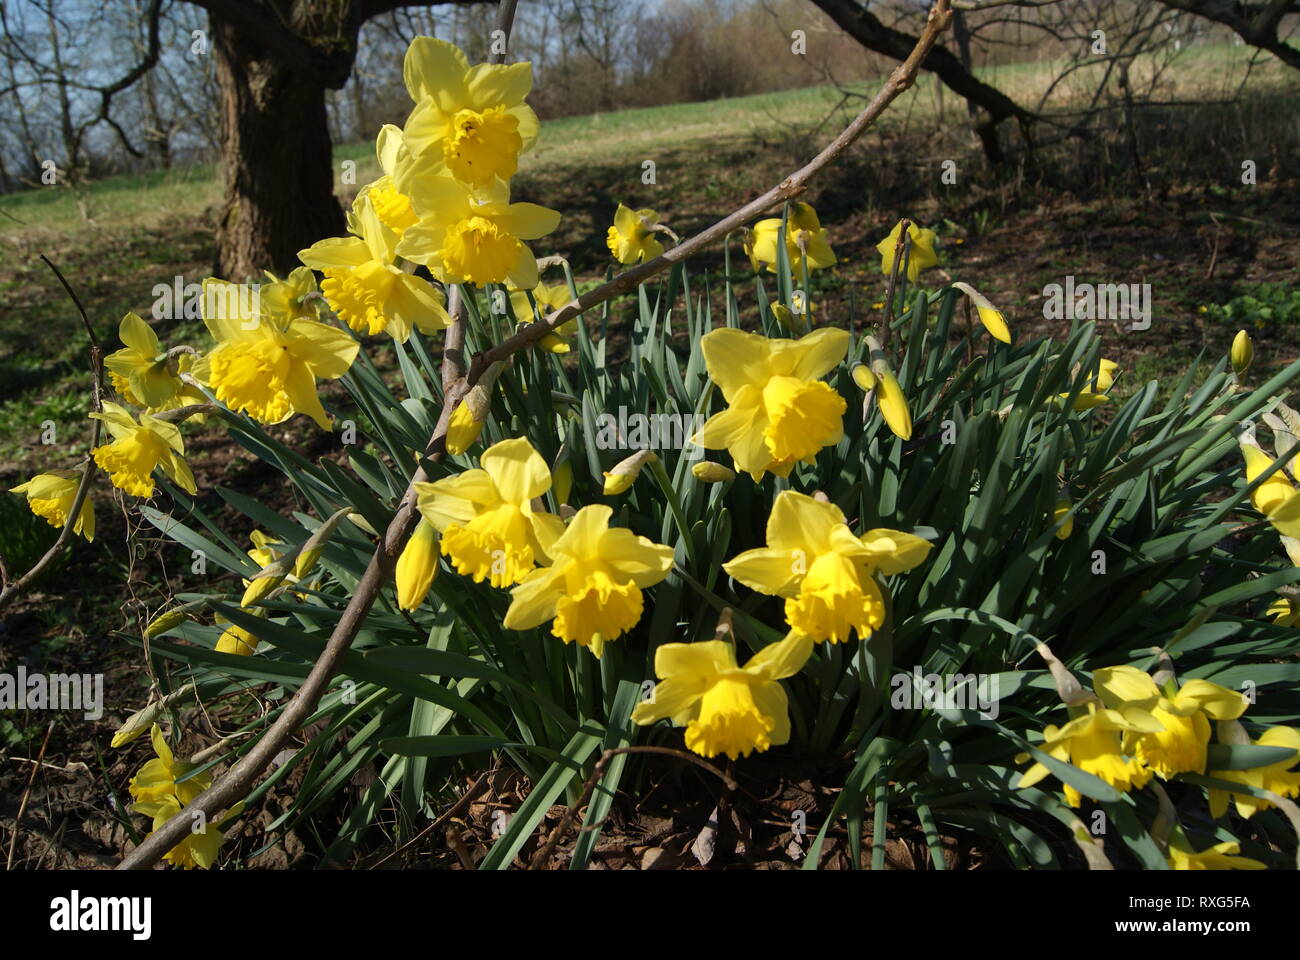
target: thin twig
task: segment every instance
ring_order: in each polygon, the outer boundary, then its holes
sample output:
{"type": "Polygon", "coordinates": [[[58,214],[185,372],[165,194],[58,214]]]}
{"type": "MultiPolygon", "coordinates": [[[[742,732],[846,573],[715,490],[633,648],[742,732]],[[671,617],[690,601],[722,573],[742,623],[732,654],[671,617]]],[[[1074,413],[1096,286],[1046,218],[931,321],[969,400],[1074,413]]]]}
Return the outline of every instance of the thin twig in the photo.
{"type": "Polygon", "coordinates": [[[7,856],[6,873],[12,870],[13,862],[20,824],[27,805],[36,774],[43,764],[43,759],[54,725],[54,721],[50,721],[47,727],[40,750],[33,765],[26,784],[13,825],[13,830],[7,856]]]}
{"type": "Polygon", "coordinates": [[[487,791],[492,771],[487,771],[481,775],[459,799],[456,803],[404,844],[390,853],[368,869],[378,869],[416,843],[428,834],[464,811],[481,795],[487,791]]]}
{"type": "MultiPolygon", "coordinates": [[[[95,473],[92,463],[87,459],[82,468],[82,476],[71,506],[59,535],[51,546],[33,567],[15,581],[9,583],[6,571],[0,594],[0,610],[12,602],[54,562],[73,533],[88,495],[91,480],[95,473]]],[[[103,382],[104,371],[101,348],[81,300],[55,264],[42,254],[40,258],[52,270],[76,306],[91,342],[90,355],[93,381],[92,386],[93,404],[96,412],[102,411],[103,382]]],[[[94,420],[90,450],[98,448],[102,427],[101,420],[94,420]]]]}
{"type": "MultiPolygon", "coordinates": [[[[814,159],[760,197],[657,258],[631,268],[565,306],[543,321],[526,325],[508,339],[474,358],[468,375],[453,381],[424,455],[431,464],[443,459],[451,411],[491,365],[537,342],[565,322],[602,303],[635,289],[638,284],[668,269],[804,189],[808,179],[841,155],[915,79],[922,62],[951,18],[950,0],[938,0],[928,15],[927,25],[909,57],[897,67],[869,105],[814,159]]],[[[146,869],[185,837],[196,810],[209,817],[244,797],[284,744],[305,723],[360,628],[380,589],[389,579],[403,545],[419,519],[414,485],[428,479],[422,465],[414,474],[395,515],[381,539],[348,604],[311,672],[258,743],[184,810],[157,829],[120,862],[117,869],[146,869]]],[[[455,322],[447,335],[455,335],[455,322]]],[[[444,383],[450,378],[444,368],[444,383]]]]}

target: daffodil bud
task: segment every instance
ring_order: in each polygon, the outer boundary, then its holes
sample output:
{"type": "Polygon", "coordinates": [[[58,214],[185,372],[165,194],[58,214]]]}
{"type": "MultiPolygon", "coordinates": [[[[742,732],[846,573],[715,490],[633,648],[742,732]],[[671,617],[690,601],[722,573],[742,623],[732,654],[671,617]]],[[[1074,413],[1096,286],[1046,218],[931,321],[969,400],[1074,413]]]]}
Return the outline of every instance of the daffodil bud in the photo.
{"type": "Polygon", "coordinates": [[[867,393],[874,391],[876,384],[876,379],[867,364],[857,363],[852,367],[851,374],[856,385],[863,391],[867,393]]]}
{"type": "Polygon", "coordinates": [[[572,491],[573,477],[573,470],[570,460],[571,448],[570,443],[567,438],[561,445],[557,453],[551,469],[552,479],[552,490],[556,503],[561,505],[566,504],[572,491]]]}
{"type": "MultiPolygon", "coordinates": [[[[1273,446],[1276,456],[1281,457],[1294,449],[1300,451],[1300,414],[1285,403],[1279,401],[1274,411],[1263,413],[1263,419],[1273,434],[1273,446]]],[[[1300,475],[1300,452],[1297,452],[1285,465],[1293,477],[1300,475]]]]}
{"type": "Polygon", "coordinates": [[[469,390],[451,415],[446,438],[446,451],[454,456],[462,454],[477,441],[490,410],[492,389],[505,364],[500,360],[490,365],[475,385],[469,390]]]}
{"type": "Polygon", "coordinates": [[[735,472],[721,464],[711,461],[702,461],[692,466],[692,473],[700,482],[709,483],[730,482],[736,478],[735,472]]]}
{"type": "Polygon", "coordinates": [[[347,518],[352,524],[364,532],[373,537],[378,537],[379,534],[364,516],[357,512],[352,512],[347,518]]]}
{"type": "Polygon", "coordinates": [[[1076,707],[1097,699],[1094,694],[1084,688],[1076,678],[1055,655],[1047,644],[1039,643],[1035,649],[1047,664],[1054,681],[1058,695],[1065,706],[1076,707]]]}
{"type": "Polygon", "coordinates": [[[395,572],[399,607],[404,610],[415,610],[422,605],[436,575],[438,567],[438,538],[436,530],[427,519],[421,518],[398,559],[395,572]]]}
{"type": "Polygon", "coordinates": [[[241,607],[249,607],[261,601],[285,580],[291,566],[283,559],[274,562],[266,567],[249,582],[241,599],[241,607]]]}
{"type": "Polygon", "coordinates": [[[913,425],[905,396],[894,374],[886,368],[878,373],[876,394],[881,411],[887,424],[895,435],[904,440],[911,439],[913,425]]]}
{"type": "Polygon", "coordinates": [[[1003,314],[985,297],[968,284],[961,282],[956,282],[951,285],[968,296],[975,305],[980,321],[992,337],[1001,342],[1010,344],[1011,340],[1010,331],[1003,314]]]}
{"type": "Polygon", "coordinates": [[[476,442],[485,422],[481,420],[476,421],[467,399],[462,399],[451,415],[446,437],[446,451],[453,455],[460,455],[476,442]]]}
{"type": "Polygon", "coordinates": [[[1072,516],[1067,518],[1072,506],[1071,501],[1063,495],[1055,501],[1053,516],[1053,524],[1060,524],[1064,519],[1064,524],[1055,533],[1056,539],[1065,540],[1072,534],[1074,521],[1072,516]]]}
{"type": "Polygon", "coordinates": [[[1237,745],[1250,746],[1253,742],[1246,728],[1235,718],[1228,718],[1216,720],[1216,730],[1218,742],[1230,745],[1237,745]]]}
{"type": "Polygon", "coordinates": [[[325,545],[345,519],[355,511],[350,507],[345,507],[332,514],[308,539],[297,553],[293,571],[294,575],[297,579],[304,579],[312,570],[323,554],[325,545]]]}
{"type": "Polygon", "coordinates": [[[1238,377],[1244,376],[1253,361],[1253,345],[1250,337],[1246,330],[1242,329],[1238,331],[1231,345],[1230,358],[1233,368],[1238,377]]]}
{"type": "Polygon", "coordinates": [[[875,338],[868,336],[866,340],[870,359],[870,373],[874,381],[874,394],[886,423],[894,434],[904,440],[911,439],[913,426],[905,395],[889,364],[882,348],[875,338]]]}
{"type": "Polygon", "coordinates": [[[611,470],[604,473],[604,482],[603,493],[608,496],[617,496],[630,489],[645,464],[657,459],[657,455],[651,450],[641,450],[617,464],[611,470]]]}
{"type": "Polygon", "coordinates": [[[167,632],[174,627],[178,627],[185,622],[185,606],[176,606],[164,611],[148,622],[148,626],[144,628],[144,636],[148,641],[167,632]]]}
{"type": "Polygon", "coordinates": [[[165,697],[153,701],[127,719],[114,734],[111,743],[111,748],[117,748],[133,741],[145,732],[149,731],[159,714],[172,703],[187,696],[192,696],[195,686],[194,682],[188,682],[165,697]]]}

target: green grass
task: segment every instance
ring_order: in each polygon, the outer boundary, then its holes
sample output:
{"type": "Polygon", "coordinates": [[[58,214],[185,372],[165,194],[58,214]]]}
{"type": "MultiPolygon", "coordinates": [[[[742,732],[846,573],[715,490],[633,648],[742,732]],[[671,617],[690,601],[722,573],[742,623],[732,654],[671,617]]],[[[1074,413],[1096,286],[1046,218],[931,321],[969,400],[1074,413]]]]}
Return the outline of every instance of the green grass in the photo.
{"type": "MultiPolygon", "coordinates": [[[[49,254],[76,283],[102,339],[113,349],[117,322],[128,309],[148,316],[154,283],[206,277],[213,261],[212,224],[221,193],[209,164],[0,196],[0,457],[0,465],[25,468],[51,453],[33,442],[44,419],[54,420],[68,456],[85,446],[87,359],[81,322],[37,255],[49,254]]],[[[846,103],[840,89],[826,86],[545,121],[536,149],[522,157],[515,195],[562,211],[560,231],[535,248],[539,255],[563,251],[585,282],[602,276],[610,263],[602,237],[617,202],[652,206],[683,236],[699,229],[776,182],[826,142],[878,84],[859,85],[846,103]],[[642,162],[656,162],[657,186],[642,183],[642,162]]],[[[1023,298],[1054,275],[1144,268],[1150,245],[1133,237],[1125,216],[1101,217],[1108,198],[1060,213],[1030,241],[1024,221],[1039,199],[1027,196],[1008,208],[1005,194],[965,179],[960,190],[936,188],[935,157],[968,155],[976,168],[965,109],[952,95],[945,98],[940,119],[930,77],[921,77],[869,135],[862,149],[817,180],[810,195],[833,233],[841,264],[815,278],[813,295],[840,322],[850,308],[861,318],[881,296],[872,244],[883,224],[905,210],[937,226],[950,241],[965,236],[967,247],[947,246],[945,265],[1031,315],[1037,306],[1023,298]],[[1085,236],[1098,231],[1112,239],[1113,253],[1089,264],[1077,245],[1058,241],[1064,235],[1085,236]]],[[[1170,74],[1180,93],[1214,96],[1241,76],[1250,48],[1225,46],[1185,51],[1170,74]]],[[[1061,64],[1039,62],[993,67],[984,74],[1024,103],[1033,103],[1061,64]]],[[[1180,282],[1159,285],[1165,315],[1187,315],[1199,303],[1225,302],[1231,296],[1180,282]]],[[[336,170],[348,159],[357,162],[356,185],[337,185],[342,196],[379,174],[371,143],[345,144],[335,150],[336,170]]],[[[1257,217],[1270,215],[1265,207],[1244,209],[1239,192],[1210,186],[1213,204],[1257,217]]],[[[1167,337],[1146,347],[1173,357],[1145,361],[1167,371],[1183,364],[1187,347],[1171,348],[1167,337]]],[[[168,343],[205,343],[198,327],[158,325],[168,343]]],[[[1161,253],[1196,261],[1186,275],[1200,274],[1203,255],[1179,236],[1180,249],[1161,253]]],[[[1252,246],[1267,231],[1237,222],[1252,246]]],[[[702,264],[715,273],[722,264],[712,250],[702,264]]],[[[1254,75],[1265,80],[1280,70],[1266,63],[1254,75]]]]}
{"type": "MultiPolygon", "coordinates": [[[[631,109],[545,121],[535,150],[521,158],[521,172],[526,175],[564,168],[636,162],[687,147],[798,136],[838,111],[844,115],[859,108],[880,83],[846,85],[855,96],[845,105],[840,89],[828,85],[704,102],[631,109]]],[[[62,233],[85,226],[86,219],[103,226],[156,221],[171,215],[198,215],[221,200],[212,164],[138,174],[123,174],[76,187],[63,186],[0,197],[0,244],[11,245],[31,237],[62,233]]],[[[1184,50],[1168,74],[1180,95],[1223,96],[1235,88],[1247,66],[1253,48],[1224,45],[1184,50]]],[[[1032,106],[1064,63],[1041,61],[994,66],[977,73],[1022,103],[1032,106]]],[[[933,78],[925,74],[898,100],[888,122],[911,123],[934,118],[933,78]]],[[[336,171],[344,160],[356,161],[358,185],[379,175],[372,142],[339,145],[335,150],[336,171]]],[[[1104,69],[1101,65],[1077,70],[1064,89],[1068,93],[1092,88],[1104,69]]],[[[1269,58],[1256,68],[1255,77],[1264,81],[1285,75],[1285,68],[1269,58]]],[[[950,92],[945,101],[945,117],[965,114],[950,92]]],[[[1133,73],[1139,78],[1152,63],[1140,59],[1133,73]]],[[[828,139],[835,126],[827,124],[818,142],[828,139]]]]}

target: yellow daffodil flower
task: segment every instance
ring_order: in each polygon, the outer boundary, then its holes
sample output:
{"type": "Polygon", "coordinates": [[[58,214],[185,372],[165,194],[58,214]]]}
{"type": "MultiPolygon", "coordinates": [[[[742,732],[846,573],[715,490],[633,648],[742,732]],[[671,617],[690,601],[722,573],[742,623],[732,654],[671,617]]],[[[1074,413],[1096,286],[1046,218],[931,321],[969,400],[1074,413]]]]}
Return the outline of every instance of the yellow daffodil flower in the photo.
{"type": "Polygon", "coordinates": [[[127,493],[139,497],[151,497],[155,489],[152,472],[160,466],[167,476],[188,493],[195,494],[197,490],[193,474],[183,458],[184,448],[180,432],[175,425],[141,412],[138,423],[124,407],[105,401],[102,413],[91,413],[91,418],[101,420],[112,438],[111,442],[95,448],[92,452],[94,462],[108,473],[113,484],[127,493]]]}
{"type": "Polygon", "coordinates": [[[345,332],[313,320],[253,313],[246,308],[233,284],[211,278],[205,282],[205,324],[218,343],[208,356],[209,382],[218,399],[233,410],[245,412],[263,424],[280,423],[296,413],[306,414],[325,430],[331,426],[317,393],[316,380],[341,377],[349,368],[359,349],[359,343],[345,332]],[[212,303],[225,303],[226,309],[206,309],[212,303]],[[207,294],[209,289],[216,295],[210,300],[207,294]]]}
{"type": "Polygon", "coordinates": [[[624,265],[651,260],[663,254],[664,250],[653,229],[658,221],[658,213],[648,208],[634,210],[619,202],[612,226],[607,229],[606,244],[616,261],[624,265]]]}
{"type": "Polygon", "coordinates": [[[180,804],[188,804],[211,784],[212,778],[210,773],[197,774],[179,783],[176,781],[197,768],[195,764],[177,760],[157,724],[151,726],[151,739],[156,757],[146,762],[129,782],[128,789],[132,798],[137,801],[156,801],[171,798],[180,804]]]}
{"type": "Polygon", "coordinates": [[[1266,612],[1265,616],[1272,617],[1275,624],[1287,627],[1300,627],[1300,602],[1286,597],[1278,597],[1272,603],[1266,612]]]}
{"type": "Polygon", "coordinates": [[[1060,540],[1068,539],[1073,532],[1074,520],[1073,516],[1068,516],[1072,506],[1071,502],[1066,496],[1057,499],[1054,505],[1052,521],[1053,525],[1064,523],[1055,533],[1055,537],[1060,540]]]}
{"type": "Polygon", "coordinates": [[[1094,689],[1106,707],[1118,711],[1136,725],[1144,723],[1146,717],[1153,719],[1162,729],[1128,733],[1124,741],[1125,750],[1164,780],[1184,772],[1204,774],[1211,731],[1210,720],[1235,719],[1243,714],[1248,704],[1240,693],[1202,679],[1187,680],[1171,698],[1163,693],[1148,674],[1132,665],[1095,670],[1094,689]]]}
{"type": "MultiPolygon", "coordinates": [[[[512,289],[509,294],[510,302],[516,319],[521,326],[544,319],[546,315],[564,307],[573,299],[567,283],[550,286],[540,283],[531,291],[539,310],[534,310],[526,292],[512,289]]],[[[558,354],[568,353],[570,348],[563,338],[574,332],[576,320],[570,320],[562,324],[554,331],[546,334],[537,344],[548,352],[558,354]]]]}
{"type": "MultiPolygon", "coordinates": [[[[807,202],[791,202],[786,225],[786,250],[792,274],[796,278],[801,277],[806,256],[808,272],[836,264],[836,257],[829,244],[827,231],[821,226],[815,210],[807,202]]],[[[755,272],[765,265],[769,272],[777,272],[777,246],[782,222],[781,218],[768,218],[755,223],[750,241],[744,247],[755,272]]]]}
{"type": "Polygon", "coordinates": [[[1198,853],[1190,851],[1171,845],[1169,849],[1168,864],[1172,870],[1266,870],[1268,865],[1254,859],[1234,855],[1239,852],[1240,844],[1234,841],[1224,841],[1198,853]]]}
{"type": "Polygon", "coordinates": [[[255,652],[260,640],[244,627],[231,624],[223,618],[217,617],[217,624],[226,626],[214,647],[215,652],[232,654],[242,656],[252,656],[255,652]]]}
{"type": "MultiPolygon", "coordinates": [[[[1293,769],[1300,765],[1300,752],[1289,758],[1273,764],[1247,770],[1209,771],[1207,777],[1239,783],[1258,789],[1267,790],[1285,798],[1300,796],[1300,769],[1293,769]]],[[[1276,726],[1265,730],[1253,743],[1258,746],[1280,747],[1300,751],[1300,732],[1296,728],[1276,726]]],[[[1266,810],[1275,806],[1271,801],[1242,793],[1231,793],[1238,813],[1247,820],[1260,810],[1266,810]]],[[[1211,788],[1209,792],[1210,813],[1217,819],[1227,811],[1229,791],[1211,788]]]]}
{"type": "Polygon", "coordinates": [[[476,193],[448,176],[422,178],[413,174],[408,182],[399,170],[398,184],[411,198],[420,221],[405,230],[396,248],[397,254],[408,260],[428,266],[433,276],[443,283],[505,283],[517,290],[534,290],[539,281],[536,259],[524,241],[541,238],[558,227],[560,213],[531,203],[510,203],[508,186],[499,179],[476,193]]]}
{"type": "MultiPolygon", "coordinates": [[[[184,839],[163,856],[164,861],[186,870],[196,867],[209,870],[214,864],[224,837],[221,827],[215,824],[208,824],[198,832],[188,831],[184,839]]],[[[134,803],[131,807],[132,811],[152,818],[151,832],[157,830],[184,808],[174,796],[160,800],[134,803]]]]}
{"type": "MultiPolygon", "coordinates": [[[[1149,781],[1152,774],[1141,762],[1124,754],[1121,738],[1124,733],[1144,730],[1118,711],[1099,708],[1094,701],[1087,704],[1087,713],[1070,720],[1064,727],[1046,726],[1040,749],[1055,759],[1066,762],[1094,775],[1123,792],[1142,787],[1149,781]]],[[[1049,769],[1039,761],[1022,774],[1017,788],[1026,788],[1034,785],[1050,774],[1049,769]]],[[[1078,807],[1083,797],[1070,784],[1063,784],[1066,800],[1071,807],[1078,807]]],[[[1023,753],[1016,757],[1017,764],[1031,760],[1031,754],[1023,753]]]]}
{"type": "Polygon", "coordinates": [[[405,145],[402,130],[393,124],[385,124],[381,129],[376,141],[376,154],[383,175],[358,191],[358,199],[364,198],[370,203],[382,224],[399,236],[417,221],[410,198],[398,191],[394,178],[399,162],[409,162],[409,153],[405,145]]]}
{"type": "Polygon", "coordinates": [[[437,532],[431,523],[422,516],[397,561],[395,573],[397,588],[398,604],[401,609],[410,611],[418,609],[424,602],[438,570],[438,541],[437,532]]]}
{"type": "Polygon", "coordinates": [[[885,603],[874,574],[889,576],[909,570],[925,560],[932,544],[914,535],[884,528],[869,530],[860,537],[853,534],[837,506],[789,490],[778,493],[766,526],[767,547],[747,550],[723,565],[728,574],[756,591],[785,598],[785,616],[792,630],[817,642],[848,642],[851,629],[864,639],[885,622],[885,603]]]}
{"type": "Polygon", "coordinates": [[[441,292],[427,281],[402,270],[394,263],[399,234],[383,224],[371,200],[359,197],[354,205],[348,228],[357,236],[322,240],[297,255],[303,263],[324,273],[321,290],[333,310],[354,330],[372,335],[384,332],[405,343],[414,328],[428,335],[451,324],[441,292]]]}
{"type": "Polygon", "coordinates": [[[441,549],[462,575],[470,575],[477,583],[488,579],[493,587],[504,588],[522,580],[539,563],[546,561],[557,538],[564,532],[562,520],[531,505],[551,487],[551,474],[545,463],[525,437],[501,441],[488,448],[480,457],[481,469],[471,469],[433,482],[416,484],[419,510],[435,529],[442,534],[441,549]]]}
{"type": "Polygon", "coordinates": [[[665,579],[673,563],[673,548],[657,544],[624,528],[610,528],[611,507],[594,504],[580,509],[550,548],[551,565],[535,570],[512,591],[512,602],[503,621],[507,629],[528,630],[553,619],[552,634],[567,643],[575,642],[587,648],[599,659],[605,645],[636,625],[643,612],[643,590],[665,579]]]}
{"type": "Polygon", "coordinates": [[[982,324],[993,338],[1004,343],[1011,343],[1011,337],[1009,328],[1003,313],[994,306],[991,301],[968,284],[961,282],[956,282],[951,285],[966,294],[976,306],[977,314],[982,324]]]}
{"type": "MultiPolygon", "coordinates": [[[[109,373],[115,390],[128,401],[155,411],[168,408],[185,386],[170,368],[167,354],[151,327],[135,313],[127,313],[119,324],[119,337],[125,346],[104,358],[104,366],[109,373]]],[[[198,402],[203,402],[200,394],[198,402]]]]}
{"type": "MultiPolygon", "coordinates": [[[[202,821],[195,821],[183,840],[164,855],[164,861],[187,870],[196,867],[207,870],[213,866],[224,839],[224,827],[242,812],[244,805],[242,801],[217,821],[198,826],[202,821]]],[[[174,796],[156,800],[139,802],[130,806],[132,811],[152,818],[151,832],[159,829],[169,820],[184,810],[185,805],[174,796]]]]}
{"type": "MultiPolygon", "coordinates": [[[[1271,525],[1282,534],[1289,537],[1300,537],[1300,495],[1288,479],[1283,469],[1279,466],[1251,495],[1251,501],[1254,507],[1267,518],[1271,525]]],[[[1246,481],[1249,485],[1271,468],[1274,459],[1255,444],[1253,437],[1243,437],[1239,443],[1245,462],[1246,481]]]]}
{"type": "Polygon", "coordinates": [[[722,640],[663,644],[656,650],[655,670],[660,682],[655,685],[653,699],[638,704],[631,715],[634,722],[643,726],[669,717],[674,725],[686,727],[684,738],[688,749],[708,759],[723,753],[733,760],[789,742],[790,734],[787,696],[779,681],[797,674],[812,654],[811,638],[793,633],[755,653],[743,667],[738,665],[733,645],[722,640]]]}
{"type": "Polygon", "coordinates": [[[833,328],[820,329],[798,340],[771,339],[732,328],[718,328],[701,337],[700,344],[710,376],[719,387],[729,407],[709,419],[691,442],[710,449],[728,449],[739,469],[749,473],[756,483],[767,470],[786,478],[797,461],[813,462],[821,448],[839,442],[843,435],[842,417],[847,405],[841,395],[820,379],[845,359],[849,340],[848,332],[833,328]]]}
{"type": "MultiPolygon", "coordinates": [[[[909,222],[908,231],[910,243],[906,266],[906,276],[909,282],[915,283],[922,269],[938,265],[938,258],[935,247],[937,236],[933,230],[926,228],[920,228],[914,223],[909,222]]],[[[896,248],[902,237],[902,222],[901,219],[888,236],[878,243],[876,247],[882,258],[882,272],[887,276],[891,274],[896,248]]]]}
{"type": "Polygon", "coordinates": [[[519,154],[530,148],[541,129],[534,111],[523,102],[532,88],[532,64],[527,62],[504,65],[481,64],[471,67],[464,53],[452,44],[430,37],[416,37],[406,52],[403,73],[408,92],[416,105],[404,127],[405,147],[422,162],[426,173],[435,175],[444,170],[466,184],[481,188],[496,178],[506,181],[516,173],[519,154]]]}
{"type": "MultiPolygon", "coordinates": [[[[1075,398],[1072,409],[1076,411],[1083,411],[1110,402],[1110,397],[1106,393],[1112,386],[1119,368],[1116,362],[1100,358],[1098,371],[1083,387],[1075,398]]],[[[1069,391],[1058,394],[1059,399],[1063,401],[1069,397],[1069,391]]]]}
{"type": "MultiPolygon", "coordinates": [[[[11,492],[23,494],[31,511],[57,529],[62,530],[73,506],[82,476],[80,472],[65,470],[56,470],[36,475],[26,482],[11,488],[11,492]]],[[[91,501],[88,495],[83,502],[72,532],[85,537],[88,542],[93,542],[95,530],[95,517],[91,501]]]]}

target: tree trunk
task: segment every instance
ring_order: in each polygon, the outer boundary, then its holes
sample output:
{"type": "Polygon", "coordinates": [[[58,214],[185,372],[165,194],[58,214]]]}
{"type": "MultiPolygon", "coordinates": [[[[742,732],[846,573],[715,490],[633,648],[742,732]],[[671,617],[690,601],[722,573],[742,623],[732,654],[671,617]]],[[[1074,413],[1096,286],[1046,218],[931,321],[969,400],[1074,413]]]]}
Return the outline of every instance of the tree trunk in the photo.
{"type": "Polygon", "coordinates": [[[323,238],[344,234],[345,221],[333,188],[334,176],[323,79],[299,62],[288,60],[267,48],[257,34],[213,14],[211,18],[212,45],[220,91],[220,162],[223,202],[217,227],[218,271],[221,277],[239,282],[260,275],[265,268],[283,274],[298,265],[297,252],[323,238]]]}

